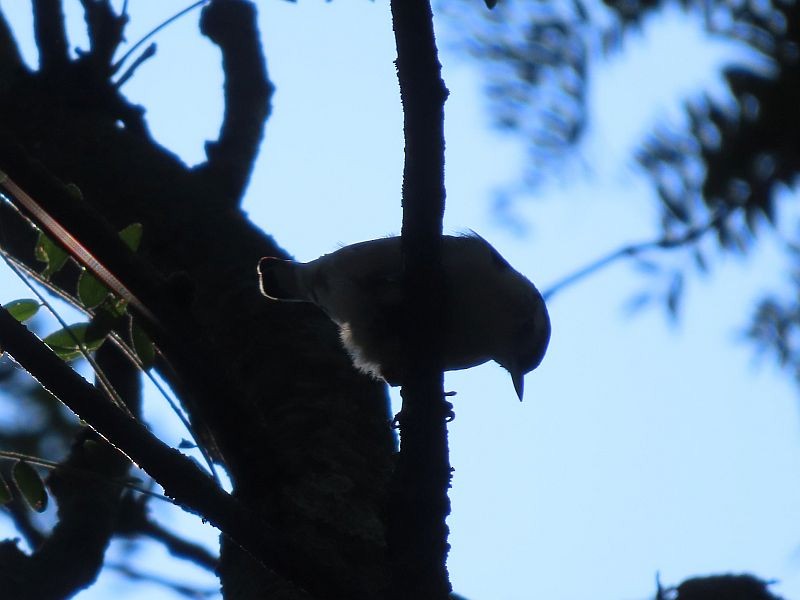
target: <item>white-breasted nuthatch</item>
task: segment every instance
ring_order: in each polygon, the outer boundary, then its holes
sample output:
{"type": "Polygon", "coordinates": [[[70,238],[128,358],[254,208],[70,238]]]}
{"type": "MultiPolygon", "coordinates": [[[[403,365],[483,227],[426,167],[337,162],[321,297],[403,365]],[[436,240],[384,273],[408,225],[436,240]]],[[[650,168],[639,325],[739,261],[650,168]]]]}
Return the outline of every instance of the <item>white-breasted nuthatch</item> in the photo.
{"type": "MultiPolygon", "coordinates": [[[[543,359],[550,337],[550,321],[543,298],[533,284],[516,270],[487,242],[475,233],[461,236],[443,236],[442,250],[443,286],[445,297],[444,320],[442,324],[442,361],[445,370],[465,369],[493,359],[510,372],[518,397],[522,400],[524,375],[537,367],[543,359]]],[[[261,292],[273,300],[311,302],[322,308],[339,327],[342,342],[359,370],[385,380],[391,385],[401,385],[403,351],[400,334],[402,326],[401,240],[398,236],[352,244],[305,264],[265,256],[258,264],[261,292]]]]}

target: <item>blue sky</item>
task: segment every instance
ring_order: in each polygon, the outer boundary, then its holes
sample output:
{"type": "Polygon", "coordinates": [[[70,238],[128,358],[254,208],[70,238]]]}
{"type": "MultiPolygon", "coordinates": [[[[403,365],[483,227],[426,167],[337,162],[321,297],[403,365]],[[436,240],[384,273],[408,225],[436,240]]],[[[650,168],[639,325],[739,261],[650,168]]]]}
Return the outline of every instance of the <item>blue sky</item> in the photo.
{"type": "MultiPolygon", "coordinates": [[[[713,268],[709,277],[691,275],[680,321],[673,326],[656,307],[631,317],[624,309],[625,301],[648,284],[629,264],[618,264],[558,294],[550,305],[554,336],[542,367],[527,377],[525,403],[518,403],[508,375],[494,363],[446,376],[446,387],[458,392],[450,435],[453,468],[450,570],[455,591],[473,600],[582,599],[629,600],[653,597],[656,571],[666,585],[697,574],[746,571],[781,581],[774,589],[787,597],[800,597],[800,437],[795,386],[770,361],[757,362],[739,334],[763,289],[781,288],[787,267],[780,256],[778,236],[769,235],[747,259],[720,255],[709,245],[713,268]]],[[[573,169],[515,204],[513,215],[527,230],[521,237],[492,214],[491,191],[518,178],[524,164],[524,149],[514,140],[491,131],[481,91],[481,72],[446,51],[441,56],[450,96],[446,109],[448,203],[445,230],[474,229],[493,243],[510,262],[543,289],[580,266],[624,244],[658,236],[653,190],[630,158],[638,141],[660,118],[680,122],[681,97],[705,86],[721,99],[725,93],[714,73],[723,60],[752,60],[736,47],[704,42],[696,22],[676,12],[645,27],[645,36],[630,39],[624,53],[599,68],[592,77],[590,127],[573,169]]],[[[394,48],[387,2],[273,2],[258,3],[270,74],[277,87],[273,112],[245,204],[251,219],[303,261],[346,244],[399,232],[403,150],[402,118],[394,69],[394,48]]],[[[192,164],[203,159],[203,142],[215,138],[223,112],[218,50],[197,34],[195,13],[158,35],[158,52],[123,89],[145,106],[154,137],[192,164]]],[[[131,2],[131,42],[187,3],[169,0],[155,3],[131,2]]],[[[136,585],[127,593],[111,572],[78,598],[174,598],[162,588],[136,585]]],[[[135,559],[143,571],[190,579],[201,576],[150,546],[135,559]]],[[[182,437],[155,396],[147,405],[158,432],[176,444],[182,437]]],[[[214,531],[170,510],[168,519],[213,545],[214,531]]],[[[19,24],[25,23],[27,3],[5,0],[0,5],[19,24]]],[[[2,303],[23,294],[4,273],[2,303]]],[[[85,46],[80,19],[72,19],[73,43],[85,46]]],[[[787,197],[778,208],[793,223],[787,197]]]]}

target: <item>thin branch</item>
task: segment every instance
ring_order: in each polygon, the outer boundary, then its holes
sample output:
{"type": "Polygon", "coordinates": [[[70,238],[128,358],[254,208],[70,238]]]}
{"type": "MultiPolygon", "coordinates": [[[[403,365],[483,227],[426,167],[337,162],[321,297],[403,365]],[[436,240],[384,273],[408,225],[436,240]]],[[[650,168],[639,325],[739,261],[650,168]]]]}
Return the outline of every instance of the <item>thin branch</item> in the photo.
{"type": "Polygon", "coordinates": [[[399,418],[401,445],[390,493],[387,533],[392,573],[392,597],[401,600],[416,598],[443,600],[449,597],[450,587],[446,566],[448,528],[445,521],[451,509],[447,492],[451,482],[446,423],[450,407],[444,400],[440,325],[444,309],[441,264],[441,238],[444,209],[444,103],[448,93],[441,76],[429,0],[392,0],[391,7],[397,50],[396,63],[404,116],[405,151],[402,241],[404,299],[404,357],[402,389],[403,406],[399,418]]]}
{"type": "Polygon", "coordinates": [[[17,43],[5,17],[0,8],[0,69],[3,79],[9,79],[8,74],[16,70],[20,70],[25,68],[17,43]]]}
{"type": "Polygon", "coordinates": [[[89,56],[100,79],[105,80],[113,74],[114,69],[111,63],[116,50],[124,38],[124,29],[128,20],[127,15],[123,12],[116,14],[108,0],[80,0],[83,7],[91,48],[89,56]]]}
{"type": "Polygon", "coordinates": [[[219,561],[219,557],[210,552],[203,546],[185,539],[173,533],[149,517],[147,511],[147,505],[143,498],[127,494],[124,498],[117,531],[124,536],[143,535],[163,544],[171,555],[191,562],[212,572],[216,571],[219,561]]]}
{"type": "Polygon", "coordinates": [[[156,44],[154,43],[149,45],[141,55],[137,57],[128,69],[122,74],[118,80],[114,82],[114,87],[118,89],[122,87],[135,73],[136,69],[140,66],[147,60],[156,55],[156,44]]]}
{"type": "MultiPolygon", "coordinates": [[[[122,57],[115,62],[112,68],[112,72],[116,73],[132,54],[148,40],[175,21],[191,11],[209,2],[211,0],[200,0],[175,14],[164,21],[141,38],[128,49],[122,57]]],[[[122,16],[127,14],[127,0],[126,1],[121,12],[122,16]]]]}
{"type": "Polygon", "coordinates": [[[200,22],[201,32],[220,47],[223,62],[225,110],[218,141],[206,143],[207,162],[196,171],[216,193],[226,208],[237,207],[241,201],[255,161],[269,113],[273,87],[268,78],[266,64],[260,42],[255,5],[241,0],[215,0],[203,9],[200,22]]]}
{"type": "Polygon", "coordinates": [[[68,45],[62,4],[62,0],[33,0],[34,32],[40,60],[40,70],[44,73],[58,72],[64,69],[69,61],[68,45]]]}
{"type": "Polygon", "coordinates": [[[69,62],[69,49],[67,41],[67,33],[64,21],[64,12],[60,0],[33,0],[33,27],[36,40],[36,46],[39,50],[39,69],[44,73],[48,73],[62,71],[69,62]]]}
{"type": "Polygon", "coordinates": [[[83,477],[93,477],[103,479],[106,483],[130,490],[148,497],[156,499],[172,504],[174,504],[173,500],[163,495],[140,487],[126,480],[122,480],[105,478],[98,474],[92,471],[70,467],[58,462],[23,453],[10,451],[0,451],[0,460],[5,460],[24,461],[42,468],[51,470],[58,469],[83,477]]]}
{"type": "Polygon", "coordinates": [[[705,224],[689,228],[682,236],[674,237],[668,235],[657,239],[624,246],[600,258],[593,261],[561,279],[544,291],[542,296],[548,302],[553,296],[567,287],[597,272],[622,258],[633,257],[652,250],[661,249],[666,250],[680,248],[697,240],[708,232],[718,227],[731,213],[731,209],[722,209],[705,224]]]}
{"type": "Polygon", "coordinates": [[[209,598],[219,594],[219,589],[211,589],[203,590],[186,584],[182,584],[154,574],[148,574],[135,570],[128,565],[119,563],[106,564],[106,568],[114,570],[134,581],[142,581],[159,585],[187,598],[196,600],[204,598],[209,598]]]}

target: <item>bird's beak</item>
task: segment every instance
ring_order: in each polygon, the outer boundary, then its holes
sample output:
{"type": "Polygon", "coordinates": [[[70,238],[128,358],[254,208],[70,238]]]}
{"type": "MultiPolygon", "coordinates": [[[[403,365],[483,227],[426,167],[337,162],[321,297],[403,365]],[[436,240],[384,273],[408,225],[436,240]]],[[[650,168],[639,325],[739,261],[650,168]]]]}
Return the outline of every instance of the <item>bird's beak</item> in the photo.
{"type": "Polygon", "coordinates": [[[520,372],[512,372],[511,375],[514,387],[515,390],[520,401],[524,400],[523,399],[524,385],[524,374],[520,372]]]}

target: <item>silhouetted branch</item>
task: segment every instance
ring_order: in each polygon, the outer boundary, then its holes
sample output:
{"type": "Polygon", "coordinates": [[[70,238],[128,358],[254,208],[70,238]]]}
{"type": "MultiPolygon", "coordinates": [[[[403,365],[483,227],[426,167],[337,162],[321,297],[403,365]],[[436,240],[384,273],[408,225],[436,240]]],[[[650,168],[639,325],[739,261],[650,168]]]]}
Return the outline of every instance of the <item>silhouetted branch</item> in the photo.
{"type": "Polygon", "coordinates": [[[5,74],[11,72],[16,69],[23,68],[24,64],[20,55],[18,46],[5,17],[0,8],[0,73],[5,74]]]}
{"type": "MultiPolygon", "coordinates": [[[[121,58],[117,60],[113,66],[113,72],[117,72],[132,54],[148,40],[169,25],[191,11],[209,2],[211,0],[200,0],[175,14],[161,23],[141,38],[129,48],[121,58]]],[[[127,0],[126,0],[121,12],[122,16],[127,14],[127,0]]]]}
{"type": "Polygon", "coordinates": [[[221,48],[225,79],[224,86],[225,111],[218,141],[206,144],[207,163],[201,167],[200,171],[214,189],[219,190],[220,201],[227,207],[232,208],[239,205],[253,166],[263,134],[264,126],[270,110],[270,103],[273,87],[268,79],[266,65],[256,24],[256,6],[242,0],[213,0],[202,12],[200,24],[202,33],[221,48]]]}
{"type": "Polygon", "coordinates": [[[442,80],[433,30],[431,6],[428,0],[392,0],[391,5],[397,50],[396,63],[404,114],[405,160],[403,183],[403,215],[402,238],[404,299],[404,332],[403,407],[399,417],[401,445],[390,493],[387,532],[392,569],[393,597],[400,599],[425,598],[432,600],[447,598],[450,590],[445,562],[448,548],[446,518],[450,510],[448,495],[450,476],[446,421],[450,406],[444,401],[440,325],[444,308],[441,266],[441,238],[444,207],[444,103],[448,93],[442,80]]]}
{"type": "Polygon", "coordinates": [[[127,16],[124,12],[119,15],[116,14],[108,0],[81,0],[85,15],[91,47],[91,56],[98,73],[104,80],[113,73],[112,62],[113,56],[117,48],[124,38],[123,32],[128,20],[127,16]]]}
{"type": "Polygon", "coordinates": [[[61,0],[33,0],[34,32],[40,60],[40,70],[45,73],[63,70],[68,63],[69,59],[68,43],[66,33],[63,9],[61,0]]]}
{"type": "Polygon", "coordinates": [[[175,593],[195,600],[215,596],[220,592],[218,588],[204,590],[191,586],[173,581],[157,575],[143,573],[124,564],[111,564],[106,567],[116,571],[128,578],[135,581],[142,581],[156,584],[164,587],[175,593]]]}
{"type": "Polygon", "coordinates": [[[30,509],[21,497],[17,496],[15,492],[15,498],[8,504],[5,507],[14,523],[15,528],[22,535],[29,546],[35,549],[44,541],[45,535],[34,522],[32,517],[34,513],[30,509]]]}
{"type": "Polygon", "coordinates": [[[154,43],[148,46],[142,54],[137,57],[131,65],[120,77],[114,84],[116,88],[119,88],[127,82],[134,74],[137,68],[143,64],[147,60],[153,57],[156,53],[156,44],[154,43]]]}
{"type": "Polygon", "coordinates": [[[545,290],[542,295],[547,302],[557,293],[567,287],[597,272],[622,258],[633,257],[651,250],[662,249],[666,250],[679,248],[695,241],[711,230],[715,229],[730,215],[731,210],[726,208],[721,210],[705,224],[690,228],[682,235],[677,237],[666,236],[653,240],[624,246],[594,261],[563,278],[545,290]]]}
{"type": "Polygon", "coordinates": [[[171,555],[190,561],[213,572],[218,566],[219,558],[201,545],[189,541],[174,534],[150,518],[147,513],[147,498],[143,496],[138,497],[134,494],[130,493],[124,495],[118,527],[118,533],[127,536],[144,535],[163,544],[171,555]]]}

